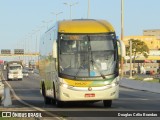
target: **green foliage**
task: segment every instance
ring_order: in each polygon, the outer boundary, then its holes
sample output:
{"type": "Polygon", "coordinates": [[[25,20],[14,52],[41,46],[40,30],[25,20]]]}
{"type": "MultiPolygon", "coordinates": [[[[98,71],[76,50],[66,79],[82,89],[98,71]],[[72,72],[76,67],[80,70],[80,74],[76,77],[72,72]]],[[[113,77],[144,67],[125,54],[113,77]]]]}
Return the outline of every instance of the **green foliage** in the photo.
{"type": "MultiPolygon", "coordinates": [[[[140,40],[136,39],[137,40],[133,39],[130,39],[128,42],[132,41],[132,54],[135,58],[137,55],[142,55],[147,58],[148,57],[149,49],[146,43],[140,40]]],[[[126,52],[128,56],[130,53],[129,49],[130,47],[131,46],[127,46],[126,48],[126,52]]]]}
{"type": "MultiPolygon", "coordinates": [[[[135,67],[135,62],[136,56],[141,55],[143,55],[146,59],[148,57],[149,49],[146,43],[140,40],[136,39],[137,40],[133,39],[130,39],[128,42],[132,41],[132,56],[134,56],[133,62],[135,67]]],[[[130,53],[130,46],[126,46],[126,53],[129,57],[130,53]]]]}

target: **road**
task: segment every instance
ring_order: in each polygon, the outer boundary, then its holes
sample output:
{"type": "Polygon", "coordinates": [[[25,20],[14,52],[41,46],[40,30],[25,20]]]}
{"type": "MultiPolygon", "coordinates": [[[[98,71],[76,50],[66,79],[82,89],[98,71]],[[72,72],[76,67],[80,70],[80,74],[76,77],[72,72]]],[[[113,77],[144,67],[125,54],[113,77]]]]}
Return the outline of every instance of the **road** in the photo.
{"type": "MultiPolygon", "coordinates": [[[[43,109],[47,111],[144,111],[160,111],[160,94],[153,93],[144,91],[140,91],[126,88],[120,87],[120,97],[118,100],[114,100],[111,108],[104,108],[102,102],[97,102],[93,104],[72,103],[68,103],[65,108],[56,108],[55,105],[46,105],[44,104],[42,94],[41,96],[39,88],[40,82],[40,77],[36,74],[31,74],[27,77],[26,77],[21,81],[7,81],[15,92],[18,97],[23,101],[29,104],[30,105],[43,109]]],[[[13,106],[18,107],[26,107],[28,106],[24,105],[15,99],[13,101],[13,106]]],[[[6,73],[3,74],[6,76],[6,73]]]]}

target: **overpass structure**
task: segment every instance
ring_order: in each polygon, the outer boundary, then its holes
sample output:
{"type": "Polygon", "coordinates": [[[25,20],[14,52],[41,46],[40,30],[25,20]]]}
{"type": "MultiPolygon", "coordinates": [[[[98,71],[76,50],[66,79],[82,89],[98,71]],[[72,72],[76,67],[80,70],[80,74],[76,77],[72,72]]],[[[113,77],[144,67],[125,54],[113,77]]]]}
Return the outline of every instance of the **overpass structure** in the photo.
{"type": "Polygon", "coordinates": [[[27,56],[25,57],[30,56],[34,56],[32,57],[37,56],[39,56],[39,53],[37,52],[33,53],[29,53],[19,54],[0,54],[0,57],[20,57],[27,56]]]}

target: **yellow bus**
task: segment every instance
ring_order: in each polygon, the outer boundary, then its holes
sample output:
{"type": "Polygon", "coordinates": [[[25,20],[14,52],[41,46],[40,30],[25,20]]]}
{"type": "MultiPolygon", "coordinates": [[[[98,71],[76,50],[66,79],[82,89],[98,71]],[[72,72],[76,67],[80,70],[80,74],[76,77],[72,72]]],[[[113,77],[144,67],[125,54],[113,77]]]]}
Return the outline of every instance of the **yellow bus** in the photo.
{"type": "Polygon", "coordinates": [[[54,103],[58,107],[63,107],[66,102],[79,101],[85,101],[90,102],[103,101],[104,107],[111,107],[112,103],[112,100],[119,98],[119,64],[118,51],[119,51],[117,43],[119,41],[116,37],[115,31],[111,24],[105,20],[83,19],[75,19],[73,20],[66,20],[57,22],[55,26],[52,27],[45,32],[41,39],[40,46],[40,51],[39,68],[40,74],[42,78],[41,83],[41,92],[44,98],[46,104],[50,103],[54,103]]]}

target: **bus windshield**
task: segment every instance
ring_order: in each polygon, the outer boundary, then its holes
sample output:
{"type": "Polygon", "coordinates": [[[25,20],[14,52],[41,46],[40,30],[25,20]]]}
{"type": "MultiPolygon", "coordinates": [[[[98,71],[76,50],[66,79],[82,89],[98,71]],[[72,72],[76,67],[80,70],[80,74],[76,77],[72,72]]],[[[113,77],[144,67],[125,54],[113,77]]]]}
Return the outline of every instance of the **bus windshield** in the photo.
{"type": "Polygon", "coordinates": [[[59,48],[59,73],[61,74],[68,75],[74,77],[80,78],[87,77],[98,77],[102,76],[103,77],[107,75],[114,74],[117,68],[116,67],[117,56],[118,54],[115,49],[118,48],[115,46],[117,42],[114,42],[113,35],[104,34],[84,35],[66,35],[62,34],[60,37],[59,48]]]}

